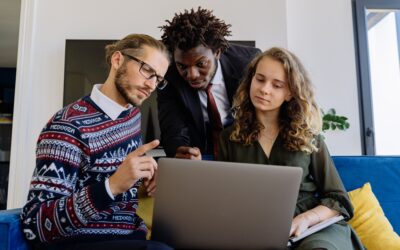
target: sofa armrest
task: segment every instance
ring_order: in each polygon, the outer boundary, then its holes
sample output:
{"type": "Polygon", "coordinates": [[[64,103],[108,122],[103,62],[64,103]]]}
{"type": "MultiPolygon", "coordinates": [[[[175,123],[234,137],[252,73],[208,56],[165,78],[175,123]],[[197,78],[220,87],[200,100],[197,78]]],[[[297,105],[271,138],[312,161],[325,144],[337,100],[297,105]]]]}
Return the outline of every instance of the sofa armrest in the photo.
{"type": "Polygon", "coordinates": [[[9,250],[26,250],[30,249],[29,245],[28,245],[22,232],[20,215],[21,209],[12,209],[8,210],[1,210],[0,213],[0,249],[9,250]]]}

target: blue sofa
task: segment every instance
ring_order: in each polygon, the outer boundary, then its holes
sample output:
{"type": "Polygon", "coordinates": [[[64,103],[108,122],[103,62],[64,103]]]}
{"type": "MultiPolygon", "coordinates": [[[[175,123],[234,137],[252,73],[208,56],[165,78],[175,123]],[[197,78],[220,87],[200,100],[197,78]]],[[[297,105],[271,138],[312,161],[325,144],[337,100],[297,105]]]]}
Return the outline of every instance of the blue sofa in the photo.
{"type": "MultiPolygon", "coordinates": [[[[387,217],[391,223],[395,231],[400,235],[400,188],[398,188],[400,181],[400,157],[360,156],[334,156],[333,159],[345,186],[346,190],[350,191],[360,187],[366,182],[370,182],[374,193],[377,197],[387,217]]],[[[20,227],[20,219],[19,217],[20,209],[0,211],[0,250],[25,250],[29,248],[23,237],[20,227]]]]}
{"type": "Polygon", "coordinates": [[[8,210],[4,210],[0,211],[0,250],[25,250],[30,249],[22,233],[21,226],[21,221],[19,216],[21,209],[12,209],[8,210]]]}
{"type": "Polygon", "coordinates": [[[333,159],[347,191],[351,191],[360,187],[366,182],[370,182],[373,192],[377,198],[386,216],[392,225],[395,232],[400,235],[400,190],[399,186],[400,182],[400,156],[335,156],[333,159]]]}

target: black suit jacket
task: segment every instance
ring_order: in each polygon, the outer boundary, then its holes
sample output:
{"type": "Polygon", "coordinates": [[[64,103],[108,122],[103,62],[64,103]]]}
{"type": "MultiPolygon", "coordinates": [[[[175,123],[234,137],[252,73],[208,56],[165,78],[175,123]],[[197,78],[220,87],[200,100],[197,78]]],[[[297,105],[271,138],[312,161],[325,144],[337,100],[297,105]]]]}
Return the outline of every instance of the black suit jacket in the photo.
{"type": "MultiPolygon", "coordinates": [[[[195,146],[199,148],[203,154],[213,151],[210,148],[206,149],[207,141],[211,139],[207,137],[205,124],[201,108],[200,99],[197,92],[198,90],[192,88],[179,74],[174,63],[172,63],[169,68],[165,77],[169,84],[162,90],[158,90],[157,94],[158,108],[158,113],[161,132],[161,143],[168,157],[174,157],[176,150],[179,146],[195,146]]],[[[231,44],[229,48],[221,55],[220,59],[221,67],[229,100],[230,105],[232,105],[232,100],[245,70],[248,64],[260,51],[259,49],[231,44]]]]}

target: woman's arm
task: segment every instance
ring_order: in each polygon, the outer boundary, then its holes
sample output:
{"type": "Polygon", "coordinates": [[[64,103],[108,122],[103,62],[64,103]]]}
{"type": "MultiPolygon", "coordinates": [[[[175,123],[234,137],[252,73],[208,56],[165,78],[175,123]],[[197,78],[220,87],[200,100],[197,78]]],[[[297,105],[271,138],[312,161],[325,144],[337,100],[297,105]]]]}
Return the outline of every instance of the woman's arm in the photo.
{"type": "Polygon", "coordinates": [[[317,187],[318,197],[321,204],[301,214],[300,214],[293,219],[290,235],[295,235],[297,236],[306,229],[322,221],[333,217],[340,214],[347,218],[351,218],[353,214],[353,209],[349,198],[334,164],[326,145],[320,135],[317,139],[319,150],[311,154],[310,172],[317,187]]]}
{"type": "Polygon", "coordinates": [[[311,159],[310,172],[313,178],[314,182],[317,187],[318,197],[320,204],[336,211],[345,217],[345,219],[350,219],[353,215],[353,208],[349,197],[345,189],[341,179],[337,171],[326,145],[321,137],[318,137],[318,145],[319,151],[311,154],[311,159]]]}
{"type": "Polygon", "coordinates": [[[322,221],[326,220],[335,216],[339,214],[339,212],[322,205],[318,205],[318,206],[305,212],[298,215],[293,219],[291,228],[290,232],[290,236],[298,236],[307,229],[312,226],[322,221]]]}

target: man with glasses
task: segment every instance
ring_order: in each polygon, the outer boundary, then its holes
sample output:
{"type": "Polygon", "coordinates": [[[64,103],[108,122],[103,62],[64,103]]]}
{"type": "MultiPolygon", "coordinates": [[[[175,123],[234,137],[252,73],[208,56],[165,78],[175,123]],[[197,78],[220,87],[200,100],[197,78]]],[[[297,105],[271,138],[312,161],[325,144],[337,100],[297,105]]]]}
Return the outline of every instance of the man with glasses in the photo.
{"type": "Polygon", "coordinates": [[[213,15],[211,11],[199,7],[197,11],[192,9],[175,15],[171,21],[166,21],[167,25],[161,27],[163,33],[162,40],[173,56],[173,62],[170,66],[165,77],[169,83],[165,90],[158,92],[158,106],[161,135],[161,143],[168,157],[198,159],[217,155],[219,132],[226,126],[230,125],[233,121],[230,110],[232,104],[232,100],[246,66],[260,50],[249,47],[230,44],[225,37],[230,35],[230,26],[213,15]]]}
{"type": "Polygon", "coordinates": [[[37,142],[36,159],[36,168],[33,175],[27,202],[22,211],[22,227],[27,239],[34,248],[77,249],[171,249],[163,244],[146,240],[147,226],[136,213],[138,205],[138,189],[143,186],[150,196],[155,192],[155,173],[157,169],[157,162],[150,156],[145,156],[146,152],[158,146],[158,140],[142,145],[140,126],[140,112],[138,108],[156,88],[161,89],[168,83],[163,79],[169,64],[169,53],[162,43],[147,35],[132,34],[115,43],[106,46],[106,60],[110,68],[108,77],[103,84],[94,85],[91,94],[63,108],[54,115],[43,129],[37,142]]]}

